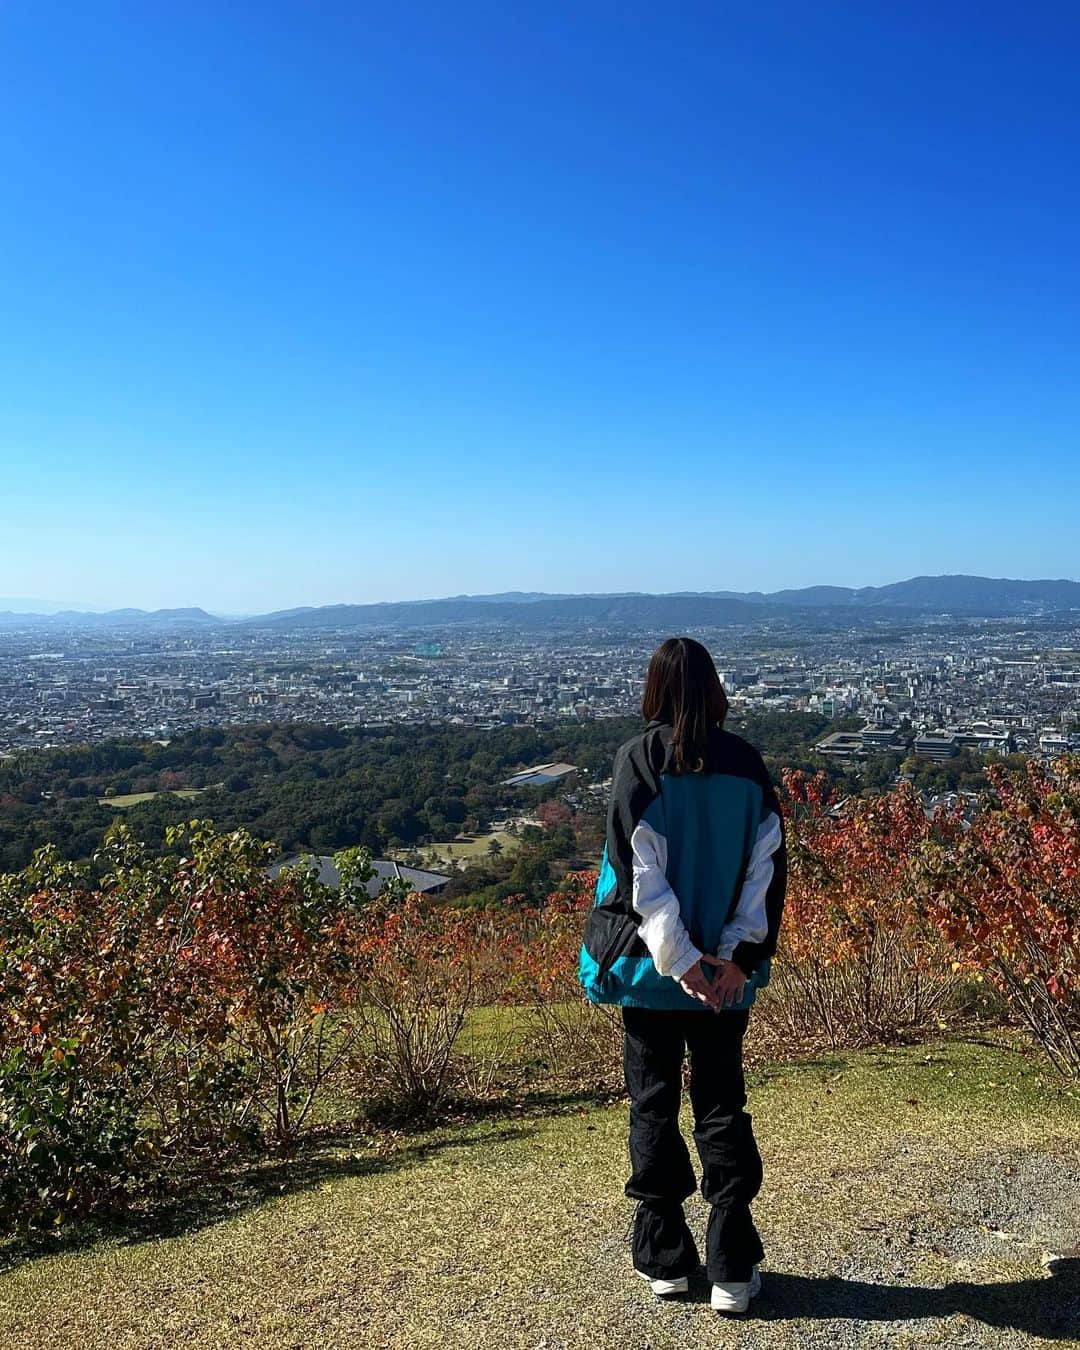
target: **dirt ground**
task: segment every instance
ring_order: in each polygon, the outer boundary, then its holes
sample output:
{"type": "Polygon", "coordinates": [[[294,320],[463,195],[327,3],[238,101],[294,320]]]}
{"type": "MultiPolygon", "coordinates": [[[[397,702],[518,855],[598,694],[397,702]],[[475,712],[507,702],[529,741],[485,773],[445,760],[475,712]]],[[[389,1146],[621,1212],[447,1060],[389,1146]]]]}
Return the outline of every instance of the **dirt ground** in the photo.
{"type": "MultiPolygon", "coordinates": [[[[394,1347],[604,1348],[928,1346],[1011,1347],[1080,1345],[1080,1099],[1028,1054],[1006,1047],[956,1041],[779,1066],[752,1074],[750,1103],[767,1173],[755,1212],[768,1250],[763,1293],[746,1319],[725,1320],[710,1311],[704,1276],[684,1300],[661,1304],[629,1268],[625,1108],[571,1100],[394,1141],[325,1149],[145,1231],[39,1255],[10,1249],[0,1281],[0,1343],[11,1350],[195,1347],[394,1347]]],[[[700,1238],[706,1210],[697,1198],[687,1210],[700,1238]]]]}

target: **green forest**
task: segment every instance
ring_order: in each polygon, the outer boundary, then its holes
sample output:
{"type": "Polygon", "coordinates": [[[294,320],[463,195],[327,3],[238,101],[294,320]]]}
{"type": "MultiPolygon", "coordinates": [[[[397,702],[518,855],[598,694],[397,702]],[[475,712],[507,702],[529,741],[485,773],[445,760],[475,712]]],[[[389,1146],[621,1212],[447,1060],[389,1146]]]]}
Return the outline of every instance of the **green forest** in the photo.
{"type": "MultiPolygon", "coordinates": [[[[504,789],[499,782],[524,765],[562,759],[580,768],[579,789],[608,777],[615,749],[642,725],[635,717],[484,730],[444,725],[362,728],[291,724],[192,731],[166,744],[143,740],[122,740],[28,752],[0,762],[0,873],[25,867],[37,846],[52,842],[67,859],[87,859],[97,849],[108,826],[121,814],[139,838],[157,848],[167,825],[194,817],[212,819],[221,830],[244,826],[289,853],[365,846],[376,856],[485,828],[494,816],[509,809],[526,810],[560,790],[504,789]],[[107,802],[143,794],[155,795],[121,807],[107,802]]],[[[775,777],[783,767],[822,769],[854,791],[887,786],[897,767],[871,761],[848,783],[837,765],[824,765],[813,752],[814,742],[839,725],[812,714],[760,713],[730,723],[760,749],[775,777]]],[[[590,864],[597,833],[586,822],[602,813],[602,800],[580,792],[574,823],[558,822],[559,838],[523,851],[514,861],[494,858],[470,869],[473,888],[526,867],[536,851],[590,864]]],[[[920,771],[932,789],[979,783],[982,768],[966,760],[962,765],[924,765],[920,771]]]]}

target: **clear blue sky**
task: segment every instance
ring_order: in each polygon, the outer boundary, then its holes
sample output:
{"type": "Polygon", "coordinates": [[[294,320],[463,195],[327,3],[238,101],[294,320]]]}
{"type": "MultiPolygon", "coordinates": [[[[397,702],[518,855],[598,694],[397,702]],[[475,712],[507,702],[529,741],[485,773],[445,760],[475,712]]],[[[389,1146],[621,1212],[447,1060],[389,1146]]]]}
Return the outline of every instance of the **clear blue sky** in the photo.
{"type": "Polygon", "coordinates": [[[150,606],[193,603],[224,611],[503,590],[709,589],[879,583],[926,571],[1080,577],[1080,99],[1080,11],[1074,3],[563,3],[417,4],[0,0],[0,594],[150,606]]]}

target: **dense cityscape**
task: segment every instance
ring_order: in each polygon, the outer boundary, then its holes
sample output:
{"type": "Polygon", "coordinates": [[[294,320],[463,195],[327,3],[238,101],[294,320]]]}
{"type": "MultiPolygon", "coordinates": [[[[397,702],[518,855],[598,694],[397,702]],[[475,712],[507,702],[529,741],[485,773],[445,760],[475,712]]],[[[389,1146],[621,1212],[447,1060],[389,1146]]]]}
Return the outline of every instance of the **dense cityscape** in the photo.
{"type": "MultiPolygon", "coordinates": [[[[293,722],[364,726],[446,723],[481,728],[554,719],[606,718],[635,712],[645,664],[662,631],[624,625],[536,631],[476,626],[340,628],[192,625],[41,626],[28,623],[0,628],[0,754],[121,737],[167,739],[197,727],[293,722]]],[[[963,749],[1052,755],[1080,747],[1080,623],[941,617],[913,622],[880,622],[852,627],[773,621],[697,631],[713,653],[735,710],[805,711],[850,720],[820,745],[821,753],[850,760],[907,746],[930,758],[945,758],[963,749]]]]}

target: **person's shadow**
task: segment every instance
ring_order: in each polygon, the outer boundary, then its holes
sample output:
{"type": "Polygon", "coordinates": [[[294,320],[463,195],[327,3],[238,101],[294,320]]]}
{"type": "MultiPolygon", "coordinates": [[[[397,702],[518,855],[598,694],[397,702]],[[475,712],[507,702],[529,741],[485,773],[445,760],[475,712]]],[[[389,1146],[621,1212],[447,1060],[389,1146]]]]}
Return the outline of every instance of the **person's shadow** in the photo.
{"type": "Polygon", "coordinates": [[[870,1321],[898,1321],[950,1317],[959,1313],[992,1326],[1020,1331],[1050,1341],[1080,1336],[1080,1257],[1072,1255],[1054,1260],[1045,1278],[987,1284],[956,1282],[937,1288],[880,1284],[837,1277],[817,1278],[764,1270],[761,1296],[752,1304],[748,1318],[766,1321],[852,1319],[870,1321]]]}

